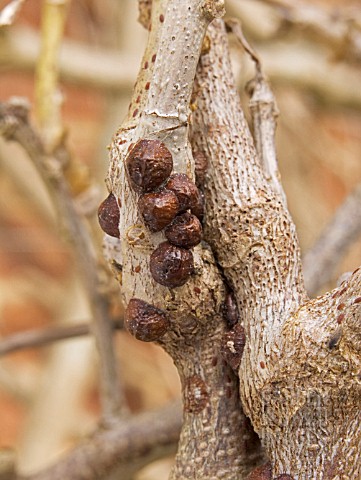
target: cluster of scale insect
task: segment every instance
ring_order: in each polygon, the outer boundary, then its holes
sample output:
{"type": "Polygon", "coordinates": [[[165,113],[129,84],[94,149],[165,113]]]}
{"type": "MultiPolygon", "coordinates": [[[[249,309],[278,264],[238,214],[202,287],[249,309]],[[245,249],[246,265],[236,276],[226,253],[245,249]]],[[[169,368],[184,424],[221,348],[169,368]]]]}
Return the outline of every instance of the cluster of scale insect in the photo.
{"type": "MultiPolygon", "coordinates": [[[[172,174],[173,166],[172,154],[160,140],[142,139],[135,144],[125,160],[125,165],[129,182],[134,192],[139,195],[138,202],[138,208],[145,224],[153,234],[163,230],[167,240],[161,243],[152,253],[150,259],[150,272],[154,280],[158,283],[169,288],[176,288],[185,284],[194,271],[194,265],[192,248],[201,242],[202,236],[202,228],[201,221],[203,214],[203,202],[201,193],[195,183],[185,174],[172,174]]],[[[144,341],[153,341],[165,334],[169,326],[169,320],[166,313],[142,300],[134,298],[129,301],[125,314],[125,322],[130,332],[137,338],[144,341]]],[[[98,212],[99,223],[104,232],[115,237],[119,237],[119,206],[116,197],[111,193],[100,206],[98,212]]]]}

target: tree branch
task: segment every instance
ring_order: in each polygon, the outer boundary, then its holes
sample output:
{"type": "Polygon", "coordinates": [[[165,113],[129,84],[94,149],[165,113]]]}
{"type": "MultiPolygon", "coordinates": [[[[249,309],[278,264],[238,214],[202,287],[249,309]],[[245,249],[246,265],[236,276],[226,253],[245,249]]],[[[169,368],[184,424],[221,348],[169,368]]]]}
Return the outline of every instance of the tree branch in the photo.
{"type": "MultiPolygon", "coordinates": [[[[361,109],[361,93],[358,87],[359,77],[358,69],[344,63],[331,63],[326,57],[324,52],[314,44],[295,42],[291,42],[286,45],[282,42],[271,45],[259,45],[258,50],[262,58],[265,70],[273,83],[284,83],[312,91],[327,104],[331,104],[361,109]],[[291,59],[289,55],[290,50],[295,52],[291,59]]],[[[64,40],[59,60],[59,75],[63,81],[82,86],[104,90],[108,92],[131,92],[136,73],[132,68],[133,63],[126,54],[113,53],[107,50],[94,52],[94,50],[69,40],[64,40]]],[[[39,52],[39,37],[29,29],[22,27],[14,27],[4,35],[3,43],[0,43],[0,63],[4,68],[22,71],[33,71],[39,52]]]]}
{"type": "MultiPolygon", "coordinates": [[[[92,48],[68,39],[64,39],[60,50],[58,66],[60,78],[64,81],[73,84],[108,91],[106,92],[121,91],[130,92],[134,83],[134,78],[137,72],[133,67],[132,59],[128,55],[114,52],[105,49],[96,51],[92,48]]],[[[40,36],[30,28],[17,26],[5,32],[0,44],[0,63],[3,68],[15,70],[33,72],[39,55],[40,47],[40,36]]]]}
{"type": "MultiPolygon", "coordinates": [[[[57,327],[27,331],[10,335],[0,340],[0,357],[26,348],[32,348],[46,346],[57,341],[76,338],[82,336],[89,335],[91,332],[91,327],[87,324],[81,324],[67,327],[57,327]]],[[[123,329],[123,321],[113,322],[113,329],[123,329]]]]}
{"type": "Polygon", "coordinates": [[[279,0],[263,0],[256,2],[257,10],[253,1],[239,2],[235,0],[230,0],[230,6],[233,14],[237,14],[242,21],[247,31],[251,32],[252,36],[263,41],[285,37],[289,31],[302,30],[303,35],[309,37],[318,43],[322,43],[331,50],[336,59],[344,59],[361,62],[361,34],[359,28],[361,24],[360,10],[355,6],[346,6],[341,10],[336,7],[332,8],[322,7],[301,1],[279,0]],[[268,28],[262,28],[265,21],[268,22],[268,28]]]}
{"type": "Polygon", "coordinates": [[[359,184],[351,193],[337,210],[331,220],[323,230],[315,243],[304,256],[303,263],[305,282],[308,291],[311,296],[317,294],[318,290],[329,281],[337,265],[344,255],[349,246],[356,240],[361,233],[361,184],[359,184]]]}
{"type": "Polygon", "coordinates": [[[256,75],[250,87],[251,93],[250,107],[253,125],[253,134],[255,142],[255,146],[266,178],[270,183],[282,202],[286,205],[286,197],[281,182],[276,153],[275,137],[276,127],[276,119],[278,115],[278,108],[275,99],[263,70],[260,59],[257,54],[247,41],[237,20],[227,20],[226,25],[234,34],[245,50],[250,56],[254,62],[256,67],[256,75]]]}
{"type": "MultiPolygon", "coordinates": [[[[359,380],[360,362],[359,310],[360,298],[360,271],[356,271],[352,277],[338,289],[314,301],[308,301],[303,284],[299,247],[294,226],[288,212],[270,187],[261,168],[236,92],[226,54],[226,38],[221,24],[215,25],[209,55],[201,58],[197,78],[194,139],[197,146],[205,152],[209,162],[205,186],[207,210],[205,233],[236,297],[246,335],[246,342],[239,370],[242,404],[265,448],[272,465],[264,468],[263,478],[270,479],[284,474],[288,478],[326,478],[340,473],[353,479],[360,476],[359,454],[361,445],[360,413],[358,402],[361,393],[359,380]],[[345,407],[347,397],[347,419],[342,413],[345,407]]],[[[250,478],[261,478],[258,470],[250,478]]]]}
{"type": "Polygon", "coordinates": [[[300,1],[296,2],[291,2],[288,0],[267,0],[267,3],[273,5],[281,21],[280,27],[280,31],[288,26],[305,30],[315,37],[323,41],[326,46],[331,49],[336,58],[347,58],[357,62],[361,62],[361,33],[359,28],[361,24],[360,10],[355,8],[343,9],[341,13],[339,9],[323,9],[317,6],[300,1]]]}
{"type": "Polygon", "coordinates": [[[96,267],[95,249],[91,242],[89,234],[83,222],[80,220],[71,197],[67,183],[61,171],[62,163],[69,154],[63,145],[59,146],[53,156],[46,154],[42,143],[36,132],[29,124],[27,106],[16,98],[8,103],[0,103],[0,132],[5,139],[15,141],[22,146],[37,169],[46,186],[61,219],[65,224],[64,228],[68,237],[73,243],[78,263],[89,298],[94,320],[93,329],[100,358],[100,375],[103,406],[104,422],[109,423],[117,416],[122,407],[114,352],[113,347],[111,322],[108,316],[108,308],[107,301],[100,292],[100,286],[98,274],[96,267]]]}
{"type": "Polygon", "coordinates": [[[128,480],[141,468],[151,462],[175,452],[181,425],[181,411],[179,403],[175,402],[154,412],[143,413],[133,417],[123,423],[116,423],[108,429],[99,431],[81,444],[54,465],[38,473],[27,476],[20,476],[17,480],[92,480],[103,479],[112,473],[117,472],[117,478],[128,480]]]}
{"type": "Polygon", "coordinates": [[[58,86],[58,55],[63,36],[69,3],[70,0],[52,1],[54,0],[43,0],[42,13],[41,49],[36,68],[35,97],[35,112],[45,146],[49,152],[57,146],[64,132],[63,125],[61,119],[61,107],[62,101],[60,92],[58,86]]]}
{"type": "MultiPolygon", "coordinates": [[[[156,340],[173,358],[181,378],[184,409],[184,419],[175,466],[171,475],[171,479],[192,478],[207,479],[217,476],[233,480],[242,478],[257,460],[258,444],[248,427],[239,404],[237,380],[232,371],[221,359],[222,336],[229,330],[221,315],[221,306],[225,293],[223,281],[207,245],[197,245],[192,250],[164,244],[175,252],[169,259],[156,264],[167,280],[169,273],[176,269],[174,260],[186,258],[193,263],[193,274],[189,273],[181,284],[171,284],[154,274],[154,254],[159,252],[158,247],[165,239],[163,230],[152,234],[138,208],[138,201],[144,199],[134,182],[139,177],[132,175],[133,161],[142,161],[138,147],[154,140],[158,146],[160,141],[170,153],[173,165],[173,174],[182,174],[193,193],[194,163],[188,138],[189,105],[195,72],[205,32],[214,12],[222,10],[222,3],[205,0],[163,1],[153,4],[150,35],[127,118],[115,136],[111,149],[111,160],[107,182],[109,191],[114,195],[120,208],[119,230],[121,235],[118,243],[107,248],[110,264],[114,260],[122,265],[122,295],[126,309],[126,324],[131,333],[141,340],[156,340]],[[159,330],[150,328],[156,320],[160,324],[159,330]]],[[[163,193],[161,187],[155,194],[163,193]]]]}

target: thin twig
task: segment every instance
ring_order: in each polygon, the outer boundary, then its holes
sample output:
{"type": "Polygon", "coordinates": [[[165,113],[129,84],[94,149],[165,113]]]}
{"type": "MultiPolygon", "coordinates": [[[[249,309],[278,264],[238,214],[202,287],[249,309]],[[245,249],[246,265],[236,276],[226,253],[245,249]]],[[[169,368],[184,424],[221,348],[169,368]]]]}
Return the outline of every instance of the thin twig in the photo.
{"type": "Polygon", "coordinates": [[[327,283],[331,278],[336,267],[353,241],[361,234],[361,184],[359,184],[345,200],[343,204],[338,208],[334,216],[325,228],[315,243],[305,255],[303,261],[303,269],[306,287],[310,295],[315,295],[321,287],[327,283]]]}
{"type": "Polygon", "coordinates": [[[275,140],[276,128],[276,119],[279,113],[275,98],[269,84],[267,77],[265,76],[260,58],[255,50],[249,43],[244,35],[239,21],[234,19],[229,19],[225,24],[233,33],[244,49],[254,62],[256,69],[256,75],[252,82],[252,92],[250,102],[250,108],[253,124],[253,135],[255,142],[255,146],[259,156],[266,178],[285,206],[287,203],[286,196],[281,181],[278,165],[275,140]]]}
{"type": "Polygon", "coordinates": [[[244,35],[240,22],[236,19],[226,19],[225,23],[228,30],[232,31],[236,37],[238,41],[254,62],[257,70],[257,74],[262,77],[264,76],[261,63],[260,58],[258,54],[250,44],[244,35]]]}
{"type": "MultiPolygon", "coordinates": [[[[361,109],[361,90],[359,86],[359,70],[345,63],[330,63],[322,50],[313,44],[293,42],[287,44],[260,45],[256,46],[263,60],[264,68],[273,83],[284,83],[311,90],[327,104],[350,106],[357,109],[361,109]],[[294,53],[291,59],[289,54],[290,50],[294,53]]],[[[65,39],[59,61],[59,73],[62,80],[74,84],[111,92],[130,92],[133,86],[136,73],[131,60],[126,54],[113,53],[106,50],[93,49],[65,39]]],[[[0,65],[15,70],[33,72],[39,50],[39,36],[29,29],[17,27],[5,34],[0,44],[0,65]]]]}
{"type": "Polygon", "coordinates": [[[18,480],[95,480],[107,478],[110,473],[117,472],[115,477],[124,480],[132,477],[136,471],[151,462],[175,452],[181,427],[181,408],[179,402],[172,402],[171,404],[156,411],[139,414],[122,423],[118,423],[109,429],[97,432],[94,436],[74,449],[54,465],[36,474],[24,477],[19,477],[18,480]]]}
{"type": "Polygon", "coordinates": [[[58,83],[58,57],[63,35],[69,2],[70,0],[55,1],[51,0],[43,0],[42,15],[41,42],[41,47],[39,59],[37,63],[35,87],[35,113],[46,148],[51,151],[52,148],[58,144],[59,140],[63,134],[64,129],[61,118],[61,111],[62,97],[59,90],[58,83]]]}
{"type": "MultiPolygon", "coordinates": [[[[4,355],[28,348],[32,348],[46,346],[52,343],[63,340],[72,339],[82,336],[88,335],[91,331],[91,326],[87,323],[71,326],[67,326],[42,329],[38,329],[26,331],[8,336],[0,340],[0,356],[4,356],[4,355]]],[[[123,321],[118,321],[113,323],[113,329],[123,329],[123,321]]]]}
{"type": "Polygon", "coordinates": [[[239,2],[238,0],[229,0],[229,5],[232,15],[237,15],[245,25],[246,30],[252,33],[252,37],[265,41],[273,40],[284,37],[289,31],[293,32],[297,30],[302,31],[302,35],[323,44],[330,49],[336,58],[345,58],[356,62],[361,62],[361,35],[360,26],[361,22],[360,9],[352,6],[340,9],[332,8],[323,8],[308,2],[289,0],[268,0],[239,2]]]}
{"type": "Polygon", "coordinates": [[[109,424],[116,418],[123,407],[123,399],[121,399],[112,334],[112,328],[108,313],[107,299],[101,294],[99,274],[96,267],[97,263],[94,246],[85,225],[77,213],[69,191],[68,185],[61,171],[61,161],[69,154],[64,146],[60,146],[53,156],[47,155],[39,137],[28,121],[28,110],[26,104],[17,98],[7,103],[0,104],[0,133],[5,139],[15,141],[22,146],[35,166],[48,189],[54,204],[64,224],[64,230],[69,239],[73,244],[77,260],[88,295],[93,317],[93,329],[100,358],[100,386],[103,408],[103,423],[109,424]]]}

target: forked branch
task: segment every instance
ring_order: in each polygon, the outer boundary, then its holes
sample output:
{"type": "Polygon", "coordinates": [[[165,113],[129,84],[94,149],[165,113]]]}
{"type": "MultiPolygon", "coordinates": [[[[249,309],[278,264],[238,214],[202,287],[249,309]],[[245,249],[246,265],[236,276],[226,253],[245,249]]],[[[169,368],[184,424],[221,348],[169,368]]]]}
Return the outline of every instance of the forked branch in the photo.
{"type": "Polygon", "coordinates": [[[210,243],[229,283],[234,290],[247,339],[239,372],[242,403],[264,445],[271,464],[252,473],[250,480],[280,478],[308,479],[335,478],[341,473],[349,478],[358,478],[361,472],[359,459],[361,442],[359,401],[361,392],[360,373],[360,270],[356,271],[339,289],[313,301],[308,301],[303,283],[298,243],[293,223],[285,207],[267,181],[256,153],[236,92],[227,59],[227,44],[222,24],[218,21],[209,32],[212,43],[209,55],[202,57],[197,74],[196,94],[197,98],[193,136],[195,145],[204,151],[209,161],[205,191],[207,209],[206,224],[206,237],[210,243]],[[347,397],[347,414],[343,415],[345,403],[347,397]]]}
{"type": "Polygon", "coordinates": [[[17,142],[26,152],[36,168],[47,187],[67,238],[73,243],[81,275],[88,294],[94,319],[93,328],[100,357],[101,383],[104,423],[110,423],[118,414],[122,407],[122,401],[112,340],[113,335],[111,321],[108,314],[108,306],[106,297],[101,293],[95,248],[84,222],[80,219],[75,207],[68,184],[62,172],[62,166],[69,153],[64,145],[60,144],[52,155],[45,152],[45,148],[38,134],[30,123],[28,116],[28,107],[22,100],[14,99],[9,102],[0,104],[0,134],[7,140],[17,142]]]}
{"type": "Polygon", "coordinates": [[[222,316],[222,304],[227,290],[208,246],[199,244],[201,228],[196,216],[202,217],[201,196],[194,182],[194,161],[188,136],[189,110],[194,78],[206,28],[212,19],[223,12],[223,2],[204,0],[164,1],[154,2],[148,43],[127,119],[115,136],[111,150],[111,162],[108,178],[110,198],[114,197],[119,207],[118,221],[120,238],[118,242],[105,237],[106,249],[111,264],[122,265],[122,295],[126,308],[126,325],[131,333],[141,340],[158,342],[172,357],[178,369],[182,384],[184,416],[179,448],[171,478],[220,478],[235,479],[242,478],[258,460],[258,443],[247,423],[239,403],[237,380],[231,368],[221,360],[222,337],[230,329],[222,316]]]}

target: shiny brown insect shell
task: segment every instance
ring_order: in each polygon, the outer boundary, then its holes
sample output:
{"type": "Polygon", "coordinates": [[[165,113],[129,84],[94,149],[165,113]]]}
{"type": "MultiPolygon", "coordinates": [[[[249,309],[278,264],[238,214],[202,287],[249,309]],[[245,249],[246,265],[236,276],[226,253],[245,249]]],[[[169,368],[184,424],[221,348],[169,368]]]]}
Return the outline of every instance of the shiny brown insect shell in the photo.
{"type": "Polygon", "coordinates": [[[189,209],[194,213],[192,209],[196,209],[198,213],[200,206],[200,193],[197,187],[189,178],[186,174],[174,174],[170,176],[165,188],[174,192],[179,200],[180,208],[180,213],[184,212],[189,209]]]}
{"type": "Polygon", "coordinates": [[[173,221],[165,230],[165,235],[169,242],[173,245],[185,248],[190,248],[195,246],[201,242],[202,236],[202,227],[200,222],[196,216],[186,212],[176,217],[173,221]]]}
{"type": "Polygon", "coordinates": [[[163,190],[159,192],[144,194],[139,198],[138,203],[139,210],[147,227],[153,232],[156,232],[161,230],[171,223],[177,214],[179,209],[179,203],[177,197],[173,192],[167,190],[163,190]]]}
{"type": "Polygon", "coordinates": [[[136,298],[132,298],[129,303],[125,312],[125,324],[127,329],[133,336],[139,340],[148,342],[160,339],[167,331],[169,329],[170,323],[169,319],[166,313],[162,310],[142,300],[136,298]]]}
{"type": "Polygon", "coordinates": [[[133,147],[126,159],[125,164],[128,175],[132,188],[139,193],[145,193],[153,191],[161,186],[168,178],[171,173],[173,166],[173,162],[171,153],[161,141],[157,140],[152,140],[142,139],[133,147]]]}
{"type": "Polygon", "coordinates": [[[118,204],[115,196],[111,192],[108,197],[101,203],[98,209],[98,218],[99,224],[103,231],[107,234],[113,237],[119,238],[120,235],[119,228],[120,213],[118,204]]]}
{"type": "Polygon", "coordinates": [[[168,242],[162,242],[151,255],[150,260],[150,271],[154,280],[158,283],[169,288],[179,287],[185,284],[192,273],[194,269],[193,260],[193,255],[191,251],[183,248],[172,245],[168,242]]]}

